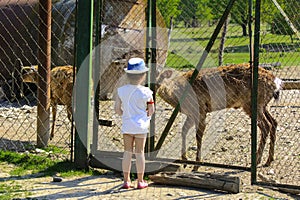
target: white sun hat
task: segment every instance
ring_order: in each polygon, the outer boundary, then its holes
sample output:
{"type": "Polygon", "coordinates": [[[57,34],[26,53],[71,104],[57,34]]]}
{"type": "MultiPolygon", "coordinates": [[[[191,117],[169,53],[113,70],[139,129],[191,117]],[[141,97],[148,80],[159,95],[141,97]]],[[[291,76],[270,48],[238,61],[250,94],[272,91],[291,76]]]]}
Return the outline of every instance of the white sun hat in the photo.
{"type": "Polygon", "coordinates": [[[141,74],[146,72],[150,69],[146,67],[145,64],[144,60],[141,58],[131,58],[130,60],[129,58],[128,64],[126,69],[124,69],[126,73],[133,74],[141,74]]]}

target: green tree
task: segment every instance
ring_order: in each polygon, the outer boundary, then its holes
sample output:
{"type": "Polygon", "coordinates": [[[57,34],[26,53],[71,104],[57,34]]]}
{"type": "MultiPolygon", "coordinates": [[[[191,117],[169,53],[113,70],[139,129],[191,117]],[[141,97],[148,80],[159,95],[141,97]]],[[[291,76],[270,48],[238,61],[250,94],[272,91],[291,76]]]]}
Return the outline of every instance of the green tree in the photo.
{"type": "Polygon", "coordinates": [[[179,9],[182,11],[180,15],[177,17],[177,21],[184,21],[186,26],[190,26],[195,27],[200,26],[199,21],[203,21],[208,20],[212,18],[211,9],[208,5],[209,1],[210,0],[181,0],[179,5],[179,9]]]}
{"type": "Polygon", "coordinates": [[[168,27],[170,26],[170,22],[171,18],[176,18],[181,12],[178,8],[180,0],[157,0],[157,6],[163,17],[168,27]]]}
{"type": "MultiPolygon", "coordinates": [[[[230,13],[231,23],[234,23],[240,25],[242,29],[242,34],[243,36],[247,36],[247,32],[248,16],[249,16],[248,13],[249,8],[248,7],[248,0],[236,0],[234,4],[230,13]]],[[[228,0],[210,0],[209,3],[209,7],[212,9],[213,17],[215,20],[219,20],[223,13],[228,3],[228,0]]]]}
{"type": "Polygon", "coordinates": [[[270,24],[271,28],[271,33],[283,35],[289,35],[291,39],[292,43],[293,42],[293,38],[292,36],[296,33],[299,35],[300,26],[299,21],[300,15],[299,13],[300,5],[299,1],[295,0],[284,1],[282,0],[277,0],[270,5],[273,9],[272,15],[270,15],[267,19],[267,23],[270,24]],[[278,5],[276,4],[274,3],[278,3],[278,5]]]}

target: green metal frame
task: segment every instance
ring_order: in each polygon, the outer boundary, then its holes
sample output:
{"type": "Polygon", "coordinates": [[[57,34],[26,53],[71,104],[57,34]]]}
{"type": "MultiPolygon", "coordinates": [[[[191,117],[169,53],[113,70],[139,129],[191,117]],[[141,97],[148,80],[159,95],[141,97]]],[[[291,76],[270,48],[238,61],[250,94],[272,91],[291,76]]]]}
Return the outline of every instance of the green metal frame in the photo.
{"type": "MultiPolygon", "coordinates": [[[[155,92],[156,70],[156,54],[157,56],[156,45],[157,38],[156,29],[156,0],[148,0],[147,4],[147,8],[146,15],[145,17],[147,22],[146,43],[146,63],[148,63],[150,70],[148,74],[148,86],[149,84],[151,90],[155,92]]],[[[151,120],[149,136],[147,140],[145,148],[145,152],[150,153],[146,155],[149,157],[152,157],[152,152],[154,151],[155,141],[155,112],[152,116],[151,120]]],[[[154,102],[155,100],[155,94],[153,94],[154,102]]]]}
{"type": "Polygon", "coordinates": [[[80,98],[75,98],[81,100],[76,100],[75,105],[75,111],[76,117],[82,119],[80,126],[81,130],[84,130],[84,133],[79,134],[76,126],[75,138],[75,142],[74,161],[78,168],[88,168],[88,158],[90,151],[90,135],[92,132],[92,126],[90,126],[90,122],[92,118],[91,106],[92,66],[92,53],[93,44],[92,46],[93,39],[92,35],[93,31],[93,10],[94,0],[78,0],[77,5],[76,27],[76,31],[75,35],[76,39],[75,43],[76,53],[76,60],[75,64],[77,68],[77,72],[81,71],[80,72],[81,76],[80,77],[81,81],[77,79],[76,81],[82,83],[76,88],[81,87],[76,93],[76,97],[79,97],[80,92],[80,98]]]}
{"type": "Polygon", "coordinates": [[[260,14],[261,0],[257,0],[256,2],[255,11],[255,21],[254,42],[254,50],[253,61],[252,76],[252,80],[251,101],[251,106],[252,111],[251,122],[251,171],[251,184],[255,184],[257,180],[257,167],[256,162],[257,140],[257,103],[258,81],[258,76],[259,54],[259,49],[260,27],[260,14]]]}

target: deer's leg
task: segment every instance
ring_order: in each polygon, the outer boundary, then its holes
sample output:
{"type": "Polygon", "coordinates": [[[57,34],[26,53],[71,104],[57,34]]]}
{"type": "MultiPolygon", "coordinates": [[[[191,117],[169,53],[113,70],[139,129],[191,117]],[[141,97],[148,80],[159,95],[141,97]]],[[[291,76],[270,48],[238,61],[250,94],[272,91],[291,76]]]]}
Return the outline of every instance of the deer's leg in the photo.
{"type": "Polygon", "coordinates": [[[52,127],[50,136],[50,140],[52,140],[54,136],[54,130],[56,118],[57,108],[57,104],[53,104],[52,107],[52,119],[53,117],[52,122],[52,127]]]}
{"type": "Polygon", "coordinates": [[[187,116],[187,118],[184,123],[182,130],[182,143],[181,154],[182,160],[187,160],[186,151],[187,151],[186,144],[186,139],[188,132],[193,125],[194,125],[194,121],[191,117],[187,116]]]}
{"type": "MultiPolygon", "coordinates": [[[[258,126],[261,132],[261,137],[258,150],[257,149],[257,154],[256,163],[258,164],[260,163],[262,158],[262,154],[264,149],[267,137],[270,130],[270,126],[266,117],[264,114],[264,110],[266,109],[260,109],[257,115],[258,119],[257,117],[258,122],[258,126]]],[[[251,103],[244,105],[243,108],[247,115],[251,118],[252,118],[251,109],[251,103]]]]}
{"type": "Polygon", "coordinates": [[[70,121],[71,123],[72,121],[72,107],[71,106],[67,106],[67,116],[70,121]]]}
{"type": "Polygon", "coordinates": [[[263,151],[265,146],[268,135],[268,134],[270,131],[270,126],[269,122],[263,112],[258,112],[258,127],[260,128],[261,132],[261,136],[257,152],[257,164],[259,164],[261,162],[262,156],[263,151]]]}
{"type": "MultiPolygon", "coordinates": [[[[198,126],[196,129],[196,136],[197,148],[196,161],[199,162],[201,161],[201,154],[202,140],[205,129],[206,128],[205,119],[206,114],[204,115],[199,117],[198,126]]],[[[199,167],[200,166],[194,166],[193,171],[198,171],[199,167]]]]}
{"type": "Polygon", "coordinates": [[[274,161],[274,153],[276,137],[276,131],[278,123],[277,122],[265,108],[264,114],[267,119],[270,123],[271,126],[270,131],[270,143],[269,152],[269,156],[265,165],[268,166],[270,166],[271,162],[274,161]]]}

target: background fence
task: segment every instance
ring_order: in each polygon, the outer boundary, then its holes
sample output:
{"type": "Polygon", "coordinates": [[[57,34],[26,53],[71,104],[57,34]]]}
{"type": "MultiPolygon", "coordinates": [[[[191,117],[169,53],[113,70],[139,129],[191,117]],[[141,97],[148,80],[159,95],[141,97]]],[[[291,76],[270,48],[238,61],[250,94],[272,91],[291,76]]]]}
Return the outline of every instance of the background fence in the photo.
{"type": "MultiPolygon", "coordinates": [[[[24,66],[38,65],[38,53],[39,49],[38,45],[39,23],[39,4],[37,0],[29,0],[27,1],[1,1],[0,6],[0,68],[1,72],[0,76],[1,90],[1,117],[0,148],[6,150],[23,151],[30,150],[34,150],[37,138],[37,86],[33,83],[23,84],[21,80],[20,74],[24,66]],[[25,97],[21,96],[22,86],[25,97]]],[[[68,65],[73,65],[73,52],[75,29],[75,1],[53,1],[52,14],[52,38],[51,43],[52,57],[51,66],[68,65]]],[[[67,119],[64,107],[58,105],[57,120],[55,130],[56,133],[54,139],[49,144],[52,151],[58,152],[60,158],[66,159],[70,157],[71,131],[71,122],[67,119]]]]}
{"type": "MultiPolygon", "coordinates": [[[[20,97],[14,98],[19,92],[11,86],[16,82],[12,77],[18,57],[26,67],[38,63],[36,55],[38,50],[37,39],[38,28],[37,1],[1,1],[0,6],[0,61],[2,94],[0,124],[0,149],[24,151],[34,147],[36,140],[36,104],[35,85],[31,85],[26,90],[24,99],[20,97]]],[[[101,54],[99,112],[99,118],[113,122],[111,126],[99,126],[99,133],[95,135],[93,146],[94,150],[119,152],[123,152],[122,139],[120,133],[121,120],[113,111],[113,97],[118,86],[124,83],[124,75],[123,70],[128,59],[133,56],[142,57],[147,60],[147,48],[152,46],[148,44],[147,15],[147,0],[112,1],[108,0],[102,2],[102,39],[100,44],[101,54]]],[[[228,1],[216,1],[176,0],[170,1],[158,0],[157,5],[156,24],[157,62],[158,66],[173,68],[179,71],[185,71],[196,66],[216,27],[218,21],[226,8],[228,1]]],[[[300,50],[299,37],[299,2],[295,0],[281,1],[267,0],[262,3],[261,18],[260,45],[260,64],[271,71],[278,77],[284,80],[294,81],[300,79],[299,66],[300,50]]],[[[300,178],[299,163],[300,154],[298,136],[300,131],[299,124],[299,89],[283,90],[280,95],[280,100],[277,104],[272,100],[267,108],[278,123],[275,147],[275,160],[270,167],[259,167],[258,172],[264,181],[268,181],[291,185],[299,185],[300,178]]],[[[206,120],[207,124],[203,140],[202,153],[202,158],[204,162],[245,167],[250,167],[251,161],[251,135],[250,118],[240,110],[230,109],[209,113],[206,120]]],[[[249,63],[251,48],[249,37],[248,16],[248,1],[237,0],[234,4],[226,23],[214,44],[202,68],[211,68],[221,65],[249,63]]],[[[52,66],[73,65],[73,55],[75,27],[75,0],[53,1],[52,20],[52,66]]],[[[180,159],[181,149],[181,129],[185,119],[185,115],[179,114],[176,119],[159,152],[158,157],[180,159]]],[[[54,139],[48,144],[60,147],[62,153],[69,149],[71,125],[62,106],[59,106],[58,120],[54,139]]],[[[155,136],[155,144],[159,140],[161,134],[173,111],[171,106],[156,95],[155,136]]],[[[194,160],[196,151],[195,132],[192,128],[188,134],[188,160],[194,160]]],[[[264,152],[263,162],[265,162],[268,149],[268,144],[264,152]]],[[[62,157],[68,157],[68,153],[62,157]]]]}

